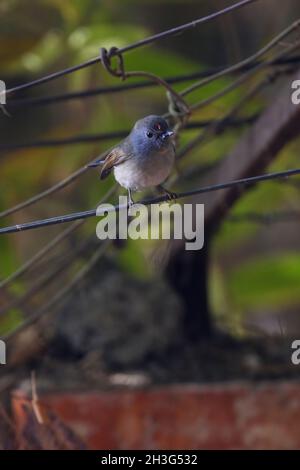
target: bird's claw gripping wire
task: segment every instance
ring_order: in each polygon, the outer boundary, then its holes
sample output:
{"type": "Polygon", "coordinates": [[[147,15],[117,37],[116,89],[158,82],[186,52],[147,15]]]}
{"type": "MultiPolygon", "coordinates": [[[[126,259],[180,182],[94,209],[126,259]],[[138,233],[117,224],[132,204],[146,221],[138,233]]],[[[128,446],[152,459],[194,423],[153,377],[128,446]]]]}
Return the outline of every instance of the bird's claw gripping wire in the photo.
{"type": "Polygon", "coordinates": [[[165,188],[164,186],[160,185],[158,187],[159,191],[160,191],[166,195],[168,200],[168,201],[172,201],[177,199],[178,198],[178,194],[165,188]]]}

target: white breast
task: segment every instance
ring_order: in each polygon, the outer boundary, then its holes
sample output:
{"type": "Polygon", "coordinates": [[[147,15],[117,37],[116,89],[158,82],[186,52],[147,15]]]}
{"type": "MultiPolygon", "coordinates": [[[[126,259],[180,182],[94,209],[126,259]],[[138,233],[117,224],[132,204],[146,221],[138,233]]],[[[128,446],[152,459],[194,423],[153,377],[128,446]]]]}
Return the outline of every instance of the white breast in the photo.
{"type": "Polygon", "coordinates": [[[130,189],[137,191],[150,187],[157,186],[165,181],[172,169],[174,163],[175,153],[173,147],[167,149],[162,152],[156,153],[144,159],[142,158],[132,158],[119,165],[114,168],[114,175],[117,182],[126,189],[130,189]]]}

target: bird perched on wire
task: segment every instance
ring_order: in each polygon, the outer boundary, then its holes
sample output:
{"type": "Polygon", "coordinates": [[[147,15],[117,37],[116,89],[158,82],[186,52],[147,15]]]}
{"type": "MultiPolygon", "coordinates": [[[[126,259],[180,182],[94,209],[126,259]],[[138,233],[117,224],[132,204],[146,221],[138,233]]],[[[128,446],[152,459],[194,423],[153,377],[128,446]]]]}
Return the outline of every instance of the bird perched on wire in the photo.
{"type": "Polygon", "coordinates": [[[134,204],[132,197],[132,191],[140,191],[150,187],[156,187],[167,194],[170,199],[177,197],[174,193],[167,191],[161,184],[166,180],[170,173],[174,164],[175,156],[175,145],[172,137],[174,133],[169,127],[165,119],[156,115],[151,115],[137,121],[129,135],[119,144],[112,149],[107,155],[104,160],[99,160],[89,164],[89,167],[96,167],[102,165],[100,176],[101,179],[106,178],[113,169],[115,179],[120,185],[128,190],[129,204],[134,204]]]}

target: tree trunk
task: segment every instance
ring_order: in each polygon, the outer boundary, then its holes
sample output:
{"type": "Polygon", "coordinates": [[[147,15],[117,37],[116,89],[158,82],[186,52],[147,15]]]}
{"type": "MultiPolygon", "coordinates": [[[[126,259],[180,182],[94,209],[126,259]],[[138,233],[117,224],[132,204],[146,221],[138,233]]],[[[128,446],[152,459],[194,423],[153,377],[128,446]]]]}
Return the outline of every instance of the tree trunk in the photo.
{"type": "Polygon", "coordinates": [[[171,285],[180,296],[184,304],[185,309],[184,326],[186,339],[193,342],[200,339],[209,338],[213,332],[212,317],[209,310],[208,293],[208,282],[209,256],[210,246],[209,239],[207,239],[204,246],[201,250],[193,251],[187,251],[183,250],[179,252],[169,260],[166,272],[167,277],[171,285]]]}

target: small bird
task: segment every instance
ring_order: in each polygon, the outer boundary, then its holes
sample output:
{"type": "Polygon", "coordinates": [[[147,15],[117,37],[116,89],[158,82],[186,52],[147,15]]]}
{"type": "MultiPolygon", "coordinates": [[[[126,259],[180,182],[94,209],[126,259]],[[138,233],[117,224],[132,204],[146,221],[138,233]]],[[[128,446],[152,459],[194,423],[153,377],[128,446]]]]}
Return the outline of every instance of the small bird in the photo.
{"type": "Polygon", "coordinates": [[[112,149],[107,155],[104,160],[99,160],[90,164],[89,167],[95,167],[102,165],[100,176],[101,179],[107,178],[113,169],[116,181],[123,187],[127,189],[130,205],[134,204],[131,191],[140,191],[150,187],[157,187],[160,191],[164,191],[171,200],[177,196],[173,193],[168,191],[161,185],[168,177],[174,164],[175,156],[175,146],[172,137],[174,133],[169,127],[165,119],[159,116],[151,115],[137,121],[129,135],[119,144],[112,149]]]}

